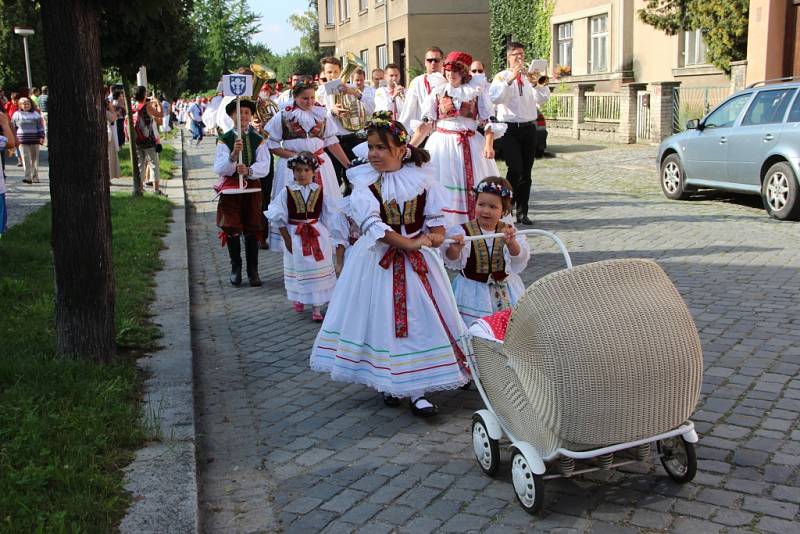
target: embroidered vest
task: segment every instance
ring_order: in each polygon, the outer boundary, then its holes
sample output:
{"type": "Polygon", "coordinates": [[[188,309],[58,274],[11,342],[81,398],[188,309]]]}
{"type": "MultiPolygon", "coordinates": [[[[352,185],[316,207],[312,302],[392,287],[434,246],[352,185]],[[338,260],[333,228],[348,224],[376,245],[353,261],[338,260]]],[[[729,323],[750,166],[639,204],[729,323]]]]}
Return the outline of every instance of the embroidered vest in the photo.
{"type": "Polygon", "coordinates": [[[473,100],[461,103],[460,109],[456,109],[452,98],[446,93],[445,94],[437,97],[438,118],[443,119],[459,117],[459,116],[476,120],[478,115],[477,104],[477,100],[473,100]]]}
{"type": "MultiPolygon", "coordinates": [[[[243,141],[242,160],[245,165],[250,166],[256,161],[256,153],[259,146],[262,142],[263,138],[251,128],[243,135],[243,141]]],[[[236,131],[233,128],[221,136],[220,139],[229,149],[232,153],[234,144],[237,139],[236,131]]]]}
{"type": "MultiPolygon", "coordinates": [[[[466,278],[483,283],[487,283],[490,276],[496,281],[501,282],[506,278],[504,254],[505,243],[502,238],[494,238],[491,256],[485,239],[481,239],[472,241],[470,255],[462,272],[466,278]]],[[[483,235],[477,220],[474,220],[461,225],[467,236],[483,235]]],[[[497,224],[496,232],[502,232],[506,225],[501,221],[497,224]]]]}
{"type": "MultiPolygon", "coordinates": [[[[288,113],[281,113],[282,129],[282,141],[301,138],[303,139],[312,137],[323,138],[325,134],[326,119],[324,118],[316,122],[315,126],[311,128],[308,132],[299,124],[299,122],[288,113]]],[[[287,110],[292,109],[287,107],[287,110]]]]}
{"type": "Polygon", "coordinates": [[[406,233],[410,235],[421,230],[425,221],[424,213],[426,200],[427,191],[424,191],[411,200],[404,202],[402,212],[397,202],[393,200],[388,203],[384,202],[381,196],[380,189],[380,179],[369,186],[371,191],[380,204],[380,215],[383,222],[391,227],[394,232],[401,233],[401,228],[405,227],[406,233]]]}
{"type": "Polygon", "coordinates": [[[294,190],[287,186],[287,202],[288,216],[290,220],[315,220],[321,217],[323,202],[323,191],[321,187],[314,190],[310,193],[307,200],[304,200],[300,190],[294,190]]]}

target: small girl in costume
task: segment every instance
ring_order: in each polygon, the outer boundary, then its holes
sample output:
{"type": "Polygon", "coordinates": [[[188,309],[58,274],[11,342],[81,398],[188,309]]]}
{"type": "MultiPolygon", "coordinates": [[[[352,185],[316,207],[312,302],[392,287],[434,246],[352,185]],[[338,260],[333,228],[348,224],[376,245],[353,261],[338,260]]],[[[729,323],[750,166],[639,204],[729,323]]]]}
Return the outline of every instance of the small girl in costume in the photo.
{"type": "Polygon", "coordinates": [[[284,243],[284,280],[288,298],[292,301],[295,312],[302,312],[307,304],[312,306],[312,320],[318,322],[324,320],[320,308],[330,301],[336,282],[336,269],[334,265],[333,254],[335,246],[337,263],[341,265],[347,238],[347,229],[341,230],[342,219],[335,211],[336,200],[326,188],[321,187],[314,179],[319,164],[316,156],[308,151],[302,151],[287,161],[288,168],[293,172],[293,180],[279,190],[264,215],[279,231],[284,243]]]}
{"type": "Polygon", "coordinates": [[[512,187],[506,179],[488,176],[475,187],[476,197],[475,219],[449,229],[447,237],[457,240],[445,249],[445,265],[452,270],[459,270],[460,274],[453,280],[452,284],[459,311],[466,324],[470,325],[475,320],[514,306],[526,289],[519,275],[527,266],[530,256],[530,250],[526,239],[517,240],[515,227],[503,221],[512,209],[512,187]],[[465,241],[464,236],[503,233],[503,237],[465,241]]]}

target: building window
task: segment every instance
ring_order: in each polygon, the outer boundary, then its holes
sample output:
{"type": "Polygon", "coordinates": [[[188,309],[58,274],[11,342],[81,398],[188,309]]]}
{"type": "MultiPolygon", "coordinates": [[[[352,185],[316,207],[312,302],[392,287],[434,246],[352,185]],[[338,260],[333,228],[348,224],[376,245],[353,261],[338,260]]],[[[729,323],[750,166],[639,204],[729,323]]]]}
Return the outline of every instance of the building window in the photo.
{"type": "Polygon", "coordinates": [[[335,4],[334,0],[326,0],[326,25],[331,26],[335,25],[335,4]]]}
{"type": "Polygon", "coordinates": [[[349,18],[349,0],[339,0],[340,22],[346,22],[349,18]]]}
{"type": "Polygon", "coordinates": [[[367,11],[368,7],[368,0],[359,0],[359,8],[360,12],[367,11]]]}
{"type": "Polygon", "coordinates": [[[703,37],[702,30],[700,29],[684,33],[684,56],[685,66],[706,64],[706,55],[707,47],[703,37]]]}
{"type": "Polygon", "coordinates": [[[387,51],[386,45],[379,45],[377,48],[377,54],[378,68],[384,69],[388,62],[387,51]]]}
{"type": "Polygon", "coordinates": [[[558,44],[557,67],[558,68],[566,67],[571,73],[572,61],[572,53],[573,31],[572,22],[560,24],[557,27],[558,44]]]}
{"type": "Polygon", "coordinates": [[[608,14],[602,15],[590,18],[590,72],[606,72],[608,68],[608,14]]]}
{"type": "Polygon", "coordinates": [[[369,78],[371,69],[370,70],[369,59],[369,49],[365,49],[360,51],[359,55],[365,66],[366,71],[365,75],[369,78]]]}

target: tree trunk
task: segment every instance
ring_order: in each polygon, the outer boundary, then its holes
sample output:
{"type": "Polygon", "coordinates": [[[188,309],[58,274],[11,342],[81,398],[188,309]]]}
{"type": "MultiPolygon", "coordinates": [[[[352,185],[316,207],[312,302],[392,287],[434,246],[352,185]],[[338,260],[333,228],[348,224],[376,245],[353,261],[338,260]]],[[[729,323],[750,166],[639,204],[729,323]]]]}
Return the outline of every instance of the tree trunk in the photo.
{"type": "Polygon", "coordinates": [[[130,141],[129,146],[129,150],[132,166],[133,196],[143,196],[142,178],[138,166],[138,158],[135,141],[135,133],[132,110],[130,102],[130,94],[128,90],[131,86],[123,76],[123,94],[125,102],[125,106],[128,120],[128,133],[130,141]]]}
{"type": "Polygon", "coordinates": [[[115,299],[111,238],[110,196],[104,92],[101,79],[99,31],[99,3],[91,0],[43,0],[41,11],[50,93],[49,121],[50,188],[52,207],[52,242],[56,287],[55,320],[58,352],[66,356],[76,356],[101,362],[110,362],[116,351],[114,313],[115,299]]]}

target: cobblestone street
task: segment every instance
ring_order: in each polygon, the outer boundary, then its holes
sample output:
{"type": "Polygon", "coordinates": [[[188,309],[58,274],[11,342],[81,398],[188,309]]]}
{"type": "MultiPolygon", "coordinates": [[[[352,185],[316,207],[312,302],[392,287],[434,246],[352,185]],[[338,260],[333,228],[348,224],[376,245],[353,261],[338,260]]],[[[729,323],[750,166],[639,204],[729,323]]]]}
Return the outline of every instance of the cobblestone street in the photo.
{"type": "MultiPolygon", "coordinates": [[[[476,390],[435,394],[441,415],[428,421],[413,416],[407,407],[386,408],[376,392],[363,386],[338,383],[308,369],[309,350],[319,327],[307,314],[294,313],[284,294],[280,253],[262,250],[259,267],[264,286],[233,288],[227,283],[228,257],[217,238],[212,183],[213,138],[198,147],[186,147],[187,194],[197,418],[201,524],[205,532],[415,532],[729,532],[800,533],[800,225],[769,220],[758,199],[715,193],[684,202],[668,201],[661,195],[654,165],[655,147],[606,146],[587,141],[550,140],[550,146],[560,157],[535,162],[532,214],[536,227],[555,232],[564,240],[576,264],[621,257],[653,258],[665,269],[687,302],[697,323],[704,349],[705,373],[700,405],[693,419],[700,435],[698,476],[684,487],[671,483],[659,464],[545,482],[545,510],[539,518],[526,514],[515,500],[507,451],[501,448],[502,464],[496,480],[483,475],[472,453],[471,416],[483,404],[476,390]]],[[[561,256],[549,241],[531,238],[534,256],[523,278],[528,284],[561,266],[561,256]]]]}

